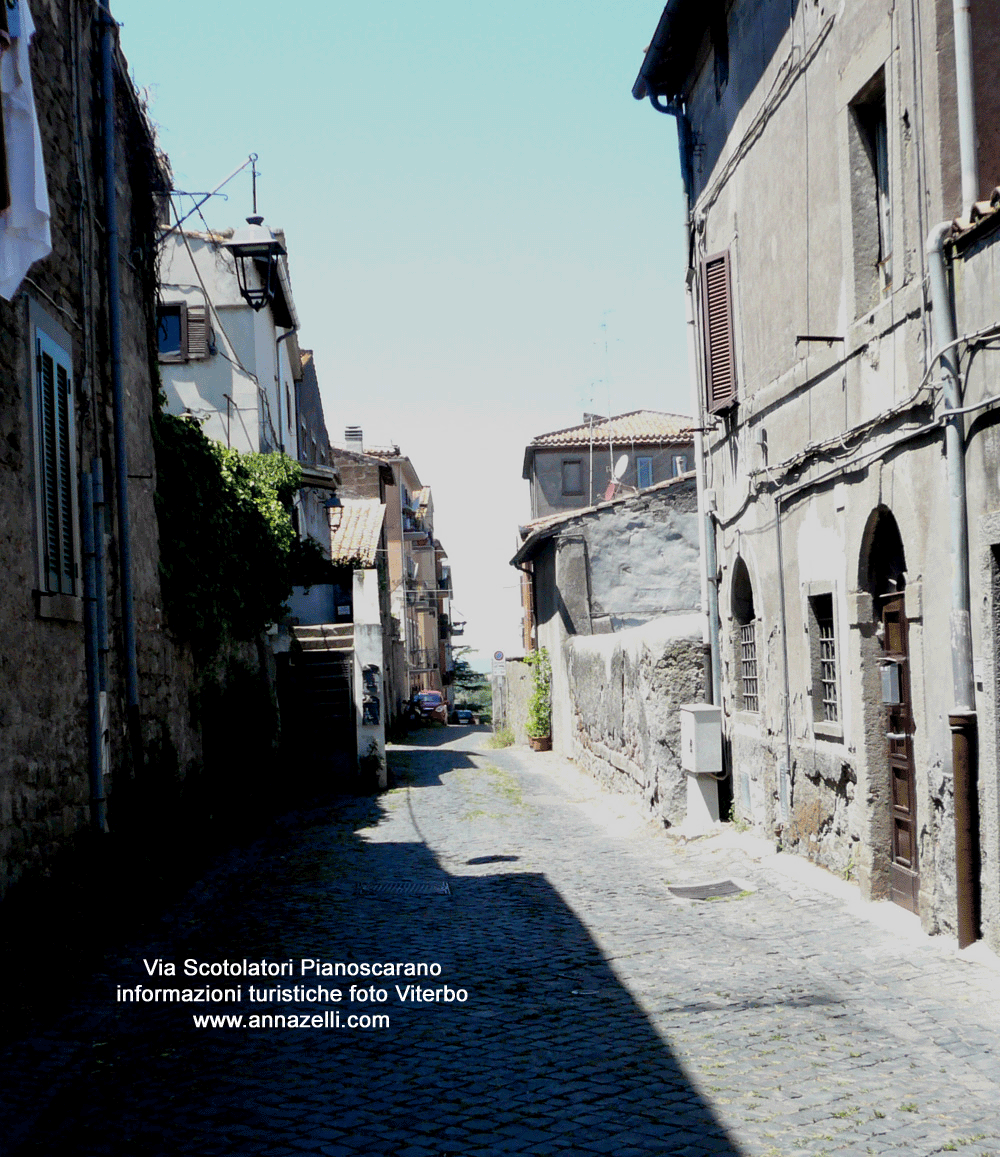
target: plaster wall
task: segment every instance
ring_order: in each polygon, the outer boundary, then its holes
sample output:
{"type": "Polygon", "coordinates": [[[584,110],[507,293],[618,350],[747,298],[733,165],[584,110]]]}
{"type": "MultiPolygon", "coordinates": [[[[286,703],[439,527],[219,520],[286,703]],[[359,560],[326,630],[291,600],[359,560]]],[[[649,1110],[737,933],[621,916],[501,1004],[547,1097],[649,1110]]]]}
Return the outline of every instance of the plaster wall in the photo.
{"type": "Polygon", "coordinates": [[[382,631],[377,569],[355,569],[354,576],[354,638],[355,700],[357,716],[357,745],[359,768],[364,778],[373,778],[381,790],[387,787],[387,766],[385,756],[386,693],[382,631]]]}
{"type": "MultiPolygon", "coordinates": [[[[711,49],[700,58],[687,97],[696,149],[692,182],[695,260],[726,250],[731,261],[737,403],[706,435],[706,486],[716,493],[726,743],[732,756],[736,813],[791,849],[859,881],[864,895],[887,896],[891,848],[891,795],[879,677],[878,609],[867,588],[866,535],[875,511],[891,512],[903,543],[911,673],[921,920],[928,931],[955,930],[955,859],[949,711],[951,706],[950,551],[946,469],[937,396],[922,388],[931,337],[924,299],[925,239],[933,224],[958,213],[949,4],[921,3],[919,24],[855,0],[834,9],[739,0],[728,9],[730,74],[720,93],[711,49]],[[883,287],[879,274],[858,118],[873,85],[884,84],[892,235],[891,278],[883,287]],[[840,696],[835,727],[816,718],[816,642],[808,601],[819,591],[833,598],[840,696]],[[744,710],[731,582],[737,557],[746,563],[753,589],[760,696],[759,711],[744,710]]],[[[969,513],[982,742],[980,784],[984,930],[995,948],[998,944],[997,848],[995,596],[991,582],[998,504],[994,421],[985,415],[968,419],[969,513]]],[[[985,253],[955,263],[958,333],[996,322],[997,258],[985,253]]],[[[992,353],[973,356],[966,400],[996,388],[992,353]]]]}
{"type": "MultiPolygon", "coordinates": [[[[965,405],[984,404],[983,409],[966,418],[971,603],[976,701],[979,743],[978,796],[983,918],[984,934],[994,948],[1000,948],[1000,896],[996,881],[1000,878],[1000,691],[1000,470],[1000,412],[989,401],[1000,396],[1000,357],[991,342],[968,357],[964,400],[965,405]]],[[[976,332],[995,324],[1000,296],[1000,232],[995,231],[957,255],[953,263],[958,333],[976,332]]]]}
{"type": "Polygon", "coordinates": [[[573,741],[570,752],[577,762],[607,786],[640,799],[651,814],[669,826],[682,822],[686,814],[687,778],[680,765],[680,705],[704,700],[705,686],[700,614],[657,618],[636,627],[611,634],[568,639],[564,645],[569,700],[572,708],[573,741]]]}
{"type": "Polygon", "coordinates": [[[202,306],[211,301],[210,319],[218,352],[205,358],[179,363],[162,363],[160,370],[169,413],[191,413],[203,420],[206,435],[242,451],[270,452],[282,446],[291,457],[297,457],[299,435],[296,418],[295,378],[302,376],[301,366],[292,366],[289,340],[277,344],[279,333],[269,308],[254,312],[240,296],[232,258],[219,242],[204,236],[188,235],[186,240],[175,233],[164,242],[160,265],[164,301],[202,306]]]}
{"type": "Polygon", "coordinates": [[[532,519],[563,511],[585,508],[602,502],[613,473],[614,466],[623,453],[628,456],[628,466],[620,480],[623,485],[635,488],[638,484],[636,461],[640,456],[652,459],[652,486],[693,468],[694,462],[693,443],[645,446],[626,443],[609,447],[605,442],[595,445],[592,452],[589,446],[558,449],[537,449],[533,451],[530,483],[532,519]],[[563,493],[563,475],[562,464],[564,460],[579,461],[581,465],[582,492],[576,495],[563,493]],[[684,470],[677,472],[674,468],[676,456],[684,456],[684,470]]]}
{"type": "Polygon", "coordinates": [[[505,722],[513,731],[515,744],[524,746],[528,744],[527,725],[528,704],[533,691],[533,679],[532,668],[521,659],[508,659],[505,664],[506,680],[505,696],[506,716],[504,720],[494,720],[494,724],[505,722]]]}

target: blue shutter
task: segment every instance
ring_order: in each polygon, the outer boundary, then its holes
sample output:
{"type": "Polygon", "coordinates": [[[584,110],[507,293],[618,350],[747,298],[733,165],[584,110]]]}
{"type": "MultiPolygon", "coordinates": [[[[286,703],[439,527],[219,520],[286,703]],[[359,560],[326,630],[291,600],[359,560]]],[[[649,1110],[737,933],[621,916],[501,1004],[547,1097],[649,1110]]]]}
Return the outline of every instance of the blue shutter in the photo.
{"type": "Polygon", "coordinates": [[[43,332],[36,330],[36,367],[38,386],[38,402],[41,533],[43,554],[42,574],[47,592],[73,594],[76,590],[76,570],[73,513],[73,444],[72,375],[68,354],[43,332]]]}

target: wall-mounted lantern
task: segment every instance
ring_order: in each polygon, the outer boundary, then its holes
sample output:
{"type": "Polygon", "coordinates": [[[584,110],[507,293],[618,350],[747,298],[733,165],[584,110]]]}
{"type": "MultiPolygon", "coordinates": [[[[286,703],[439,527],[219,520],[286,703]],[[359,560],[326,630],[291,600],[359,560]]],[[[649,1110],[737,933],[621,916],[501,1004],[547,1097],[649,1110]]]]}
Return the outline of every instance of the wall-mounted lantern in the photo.
{"type": "Polygon", "coordinates": [[[278,258],[287,252],[270,230],[262,224],[263,218],[257,214],[247,218],[247,224],[234,232],[232,238],[223,245],[233,253],[240,293],[254,311],[259,311],[275,297],[278,258]],[[259,276],[260,285],[256,284],[259,276]],[[255,268],[258,276],[254,275],[255,268]]]}
{"type": "Polygon", "coordinates": [[[326,510],[329,524],[331,531],[339,529],[341,524],[343,513],[343,504],[335,491],[324,505],[326,510]]]}

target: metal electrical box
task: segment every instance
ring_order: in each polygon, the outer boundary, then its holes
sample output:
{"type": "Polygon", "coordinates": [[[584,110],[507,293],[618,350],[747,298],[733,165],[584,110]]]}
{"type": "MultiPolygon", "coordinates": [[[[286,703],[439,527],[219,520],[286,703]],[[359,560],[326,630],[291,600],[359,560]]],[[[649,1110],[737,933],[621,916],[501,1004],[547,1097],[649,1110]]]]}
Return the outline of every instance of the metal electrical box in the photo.
{"type": "Polygon", "coordinates": [[[680,706],[681,737],[681,757],[683,770],[697,774],[718,774],[722,772],[721,709],[718,705],[702,704],[688,704],[680,706]]]}
{"type": "Polygon", "coordinates": [[[882,701],[884,705],[895,706],[901,704],[900,685],[900,675],[899,664],[893,660],[883,659],[881,665],[882,701]]]}

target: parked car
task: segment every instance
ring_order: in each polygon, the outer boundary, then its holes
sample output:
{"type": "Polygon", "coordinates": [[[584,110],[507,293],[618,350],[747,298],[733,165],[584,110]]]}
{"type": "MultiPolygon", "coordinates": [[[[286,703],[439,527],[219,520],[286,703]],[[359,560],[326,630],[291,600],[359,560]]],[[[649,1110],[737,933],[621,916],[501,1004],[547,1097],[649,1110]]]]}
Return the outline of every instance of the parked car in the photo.
{"type": "Polygon", "coordinates": [[[455,710],[453,714],[453,722],[460,724],[474,724],[474,719],[473,712],[467,708],[461,707],[455,710]]]}
{"type": "Polygon", "coordinates": [[[447,724],[448,716],[448,707],[441,693],[433,690],[426,690],[418,693],[415,697],[415,703],[422,719],[429,721],[435,721],[447,724]]]}

